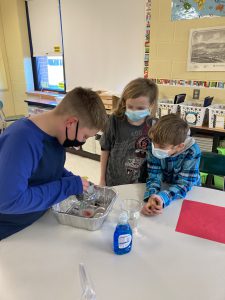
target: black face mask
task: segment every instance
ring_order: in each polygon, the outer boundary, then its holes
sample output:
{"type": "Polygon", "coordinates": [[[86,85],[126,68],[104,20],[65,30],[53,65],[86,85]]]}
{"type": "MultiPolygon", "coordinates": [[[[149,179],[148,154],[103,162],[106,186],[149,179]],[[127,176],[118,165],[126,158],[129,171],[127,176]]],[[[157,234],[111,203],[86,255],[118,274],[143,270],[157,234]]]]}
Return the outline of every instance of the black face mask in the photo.
{"type": "Polygon", "coordinates": [[[78,120],[76,128],[75,139],[73,140],[68,139],[67,126],[66,129],[66,139],[63,144],[64,147],[78,147],[83,145],[84,144],[86,143],[84,142],[79,142],[81,141],[77,140],[77,136],[79,124],[79,122],[78,120]]]}

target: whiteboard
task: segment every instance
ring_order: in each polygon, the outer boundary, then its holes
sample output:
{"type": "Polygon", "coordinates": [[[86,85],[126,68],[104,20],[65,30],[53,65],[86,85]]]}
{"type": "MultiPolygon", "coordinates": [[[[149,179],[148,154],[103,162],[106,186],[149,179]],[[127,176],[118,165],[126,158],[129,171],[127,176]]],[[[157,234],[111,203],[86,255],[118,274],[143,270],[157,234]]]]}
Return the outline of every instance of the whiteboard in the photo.
{"type": "Polygon", "coordinates": [[[143,77],[144,61],[145,10],[145,0],[61,0],[62,27],[64,47],[65,69],[65,74],[67,91],[77,86],[89,87],[96,89],[106,90],[119,93],[129,81],[137,77],[143,77]]]}

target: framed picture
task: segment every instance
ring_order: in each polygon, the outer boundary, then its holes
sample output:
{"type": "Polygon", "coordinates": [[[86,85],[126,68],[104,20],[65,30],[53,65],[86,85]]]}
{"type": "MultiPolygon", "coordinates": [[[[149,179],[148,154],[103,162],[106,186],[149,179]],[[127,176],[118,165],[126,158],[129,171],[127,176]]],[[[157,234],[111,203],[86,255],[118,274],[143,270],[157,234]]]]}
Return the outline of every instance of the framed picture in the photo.
{"type": "Polygon", "coordinates": [[[187,71],[225,71],[225,27],[213,27],[211,28],[197,29],[193,29],[190,31],[189,44],[188,56],[187,71]]]}

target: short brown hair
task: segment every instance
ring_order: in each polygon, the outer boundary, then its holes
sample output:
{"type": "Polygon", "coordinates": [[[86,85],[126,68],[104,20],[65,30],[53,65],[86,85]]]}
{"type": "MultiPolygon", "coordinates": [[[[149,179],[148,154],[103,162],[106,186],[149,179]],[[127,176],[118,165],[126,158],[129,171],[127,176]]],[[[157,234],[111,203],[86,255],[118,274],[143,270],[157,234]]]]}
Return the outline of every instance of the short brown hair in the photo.
{"type": "Polygon", "coordinates": [[[89,128],[94,128],[99,130],[104,129],[108,118],[102,101],[98,94],[90,89],[86,89],[81,87],[77,87],[70,91],[66,95],[63,99],[58,105],[55,110],[57,114],[67,114],[70,116],[76,116],[81,124],[81,126],[85,126],[89,128]]]}
{"type": "Polygon", "coordinates": [[[126,107],[126,100],[129,99],[134,99],[143,96],[145,96],[149,98],[149,103],[152,107],[151,115],[154,117],[157,109],[158,89],[157,85],[151,80],[149,79],[141,78],[137,78],[128,83],[124,89],[120,99],[119,104],[117,108],[114,112],[115,115],[119,117],[123,117],[125,113],[126,107]]]}
{"type": "Polygon", "coordinates": [[[180,144],[184,142],[187,136],[189,129],[187,122],[180,118],[178,115],[174,114],[170,114],[160,118],[158,122],[149,130],[149,136],[152,140],[153,142],[162,146],[170,145],[174,145],[175,146],[180,144]]]}

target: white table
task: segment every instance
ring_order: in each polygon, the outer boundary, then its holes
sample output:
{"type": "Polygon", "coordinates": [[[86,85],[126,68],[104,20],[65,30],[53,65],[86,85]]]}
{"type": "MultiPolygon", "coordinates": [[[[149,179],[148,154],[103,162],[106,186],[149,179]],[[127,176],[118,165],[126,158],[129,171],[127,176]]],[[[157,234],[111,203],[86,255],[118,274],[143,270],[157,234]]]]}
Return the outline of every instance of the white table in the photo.
{"type": "MultiPolygon", "coordinates": [[[[139,234],[134,237],[132,252],[126,255],[118,256],[112,252],[112,239],[118,213],[118,202],[100,231],[91,232],[58,224],[51,212],[47,213],[37,222],[19,233],[0,242],[0,300],[71,300],[80,299],[80,285],[78,269],[79,262],[84,262],[95,286],[98,300],[109,300],[113,299],[134,300],[225,300],[225,245],[207,240],[175,232],[176,225],[182,202],[181,200],[173,203],[165,209],[162,215],[154,217],[147,217],[141,216],[139,234]]],[[[196,187],[188,194],[187,199],[210,203],[225,207],[225,192],[196,187]]],[[[130,198],[143,199],[144,185],[139,184],[116,187],[121,199],[130,198]]]]}

